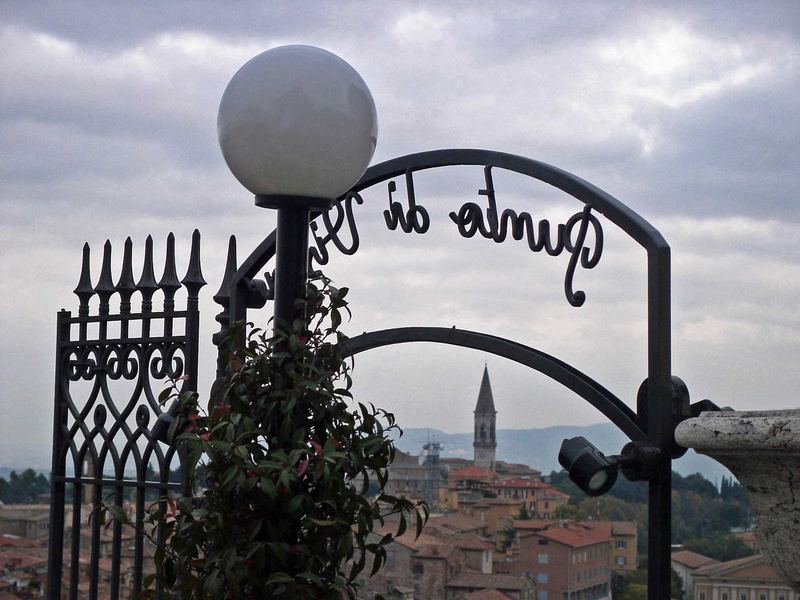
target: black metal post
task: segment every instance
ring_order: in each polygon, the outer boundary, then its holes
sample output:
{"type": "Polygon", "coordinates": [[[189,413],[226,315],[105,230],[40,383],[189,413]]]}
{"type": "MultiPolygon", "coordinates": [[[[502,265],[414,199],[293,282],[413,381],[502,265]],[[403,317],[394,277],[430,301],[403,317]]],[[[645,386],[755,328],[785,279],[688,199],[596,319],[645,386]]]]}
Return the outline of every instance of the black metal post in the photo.
{"type": "Polygon", "coordinates": [[[67,409],[62,400],[61,387],[65,365],[61,359],[61,344],[70,340],[70,312],[61,310],[58,314],[56,345],[55,391],[51,480],[50,528],[49,533],[49,551],[51,555],[47,583],[47,598],[60,598],[63,567],[63,548],[65,509],[65,483],[63,477],[65,471],[66,453],[63,448],[64,433],[67,429],[67,409]]]}
{"type": "Polygon", "coordinates": [[[649,440],[660,449],[661,457],[655,476],[649,483],[648,514],[648,600],[669,600],[671,579],[671,455],[674,431],[671,385],[671,308],[670,247],[663,241],[648,252],[648,341],[647,424],[649,440]]]}
{"type": "Polygon", "coordinates": [[[307,275],[309,208],[299,201],[297,206],[286,205],[277,209],[277,226],[274,305],[274,327],[276,332],[280,329],[290,332],[295,318],[302,318],[302,309],[298,310],[295,302],[304,298],[307,275]]]}
{"type": "MultiPolygon", "coordinates": [[[[275,242],[274,310],[274,328],[276,332],[282,328],[286,331],[291,331],[295,318],[303,318],[303,311],[297,307],[296,302],[304,298],[308,264],[308,238],[310,210],[327,210],[332,206],[334,199],[304,196],[258,195],[254,198],[256,206],[277,209],[277,224],[275,242]]],[[[252,261],[248,260],[240,267],[244,269],[252,261]]],[[[237,309],[246,307],[240,307],[237,302],[237,309]]]]}

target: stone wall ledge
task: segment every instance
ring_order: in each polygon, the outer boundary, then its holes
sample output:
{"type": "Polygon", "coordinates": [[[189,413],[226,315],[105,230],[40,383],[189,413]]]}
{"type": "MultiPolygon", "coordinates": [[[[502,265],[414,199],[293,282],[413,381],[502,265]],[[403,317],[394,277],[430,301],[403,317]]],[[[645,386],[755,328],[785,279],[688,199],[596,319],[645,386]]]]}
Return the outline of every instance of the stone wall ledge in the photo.
{"type": "Polygon", "coordinates": [[[676,441],[683,446],[692,448],[701,453],[704,449],[724,451],[728,450],[736,452],[769,453],[779,450],[800,454],[800,409],[793,410],[749,411],[733,411],[727,410],[701,413],[699,417],[686,420],[679,425],[675,433],[676,441]]]}
{"type": "Polygon", "coordinates": [[[755,529],[759,547],[766,559],[796,590],[800,592],[800,410],[703,412],[699,417],[685,420],[675,430],[675,439],[679,444],[715,459],[731,471],[748,492],[755,515],[755,529]]]}

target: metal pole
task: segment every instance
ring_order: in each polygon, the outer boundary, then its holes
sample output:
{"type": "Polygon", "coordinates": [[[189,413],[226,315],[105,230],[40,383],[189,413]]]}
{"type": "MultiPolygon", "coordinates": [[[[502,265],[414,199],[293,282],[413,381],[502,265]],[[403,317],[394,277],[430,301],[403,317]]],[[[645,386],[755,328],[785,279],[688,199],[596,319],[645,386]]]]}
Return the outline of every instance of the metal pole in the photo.
{"type": "Polygon", "coordinates": [[[305,298],[305,288],[307,277],[308,236],[309,218],[309,208],[305,206],[294,206],[286,205],[277,208],[277,227],[274,300],[274,330],[282,329],[291,332],[294,320],[303,317],[304,311],[296,306],[296,302],[305,298]]]}
{"type": "Polygon", "coordinates": [[[47,579],[47,598],[58,599],[61,595],[63,568],[63,548],[65,512],[65,473],[66,453],[64,438],[67,427],[67,408],[62,395],[62,381],[67,375],[63,372],[65,365],[62,359],[62,343],[70,341],[70,313],[62,309],[58,314],[58,320],[56,342],[55,396],[53,430],[53,445],[51,466],[51,491],[48,570],[47,579]]]}
{"type": "Polygon", "coordinates": [[[673,413],[671,388],[670,273],[670,248],[665,242],[648,251],[648,341],[647,427],[649,440],[659,448],[661,456],[655,476],[649,483],[648,522],[648,600],[670,600],[671,569],[670,555],[671,543],[671,453],[673,442],[673,413]]]}

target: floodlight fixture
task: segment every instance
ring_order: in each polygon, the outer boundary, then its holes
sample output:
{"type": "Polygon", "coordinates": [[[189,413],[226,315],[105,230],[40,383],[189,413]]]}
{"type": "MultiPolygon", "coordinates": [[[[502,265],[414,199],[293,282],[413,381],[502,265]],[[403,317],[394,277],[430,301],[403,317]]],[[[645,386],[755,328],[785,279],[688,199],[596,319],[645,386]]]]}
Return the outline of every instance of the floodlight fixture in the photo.
{"type": "Polygon", "coordinates": [[[588,495],[597,496],[606,493],[615,483],[617,476],[618,466],[613,457],[607,457],[589,441],[580,435],[563,441],[558,457],[559,463],[567,472],[571,480],[588,495]]]}

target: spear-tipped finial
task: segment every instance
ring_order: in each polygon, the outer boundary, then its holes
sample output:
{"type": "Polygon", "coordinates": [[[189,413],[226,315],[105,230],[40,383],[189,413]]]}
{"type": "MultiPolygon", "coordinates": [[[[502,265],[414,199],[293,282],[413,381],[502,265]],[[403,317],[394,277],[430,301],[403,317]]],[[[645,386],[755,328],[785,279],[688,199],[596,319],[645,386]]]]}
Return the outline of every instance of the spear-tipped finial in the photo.
{"type": "Polygon", "coordinates": [[[165,264],[163,274],[158,283],[158,287],[164,292],[164,311],[170,311],[174,309],[174,297],[177,290],[182,286],[178,278],[176,269],[175,252],[175,239],[174,235],[171,231],[167,238],[167,244],[165,264]]]}
{"type": "Polygon", "coordinates": [[[150,312],[152,309],[152,297],[158,287],[154,274],[153,253],[153,240],[151,235],[147,235],[145,246],[144,261],[142,273],[136,287],[142,295],[142,312],[150,312]]]}
{"type": "Polygon", "coordinates": [[[125,241],[122,268],[120,277],[116,285],[116,288],[121,297],[120,308],[120,313],[130,313],[131,307],[131,297],[137,288],[133,277],[132,262],[132,241],[129,236],[125,241]]]}
{"type": "Polygon", "coordinates": [[[226,266],[222,281],[219,289],[213,297],[214,301],[225,306],[225,301],[229,299],[231,291],[230,287],[234,275],[237,269],[237,256],[236,237],[232,234],[229,239],[226,262],[226,266]]]}
{"type": "Polygon", "coordinates": [[[181,282],[187,289],[189,300],[198,298],[199,290],[207,283],[202,274],[200,259],[200,242],[201,236],[199,230],[195,229],[192,236],[191,250],[189,264],[186,274],[181,282]]]}
{"type": "Polygon", "coordinates": [[[99,314],[108,314],[109,310],[109,299],[116,291],[113,281],[111,271],[111,256],[112,248],[110,240],[106,240],[104,245],[103,258],[100,276],[97,284],[94,289],[100,299],[99,314]]]}
{"type": "MultiPolygon", "coordinates": [[[[237,269],[237,263],[236,238],[232,234],[229,239],[225,270],[220,287],[216,294],[213,296],[213,300],[223,308],[214,318],[220,325],[220,331],[216,333],[211,337],[214,344],[219,346],[226,338],[228,334],[229,324],[229,311],[232,279],[237,269]]],[[[222,371],[218,370],[218,377],[222,371]]]]}
{"type": "Polygon", "coordinates": [[[78,285],[73,291],[78,297],[80,302],[79,311],[79,315],[83,316],[88,315],[89,309],[89,300],[95,293],[91,282],[90,269],[90,247],[88,242],[84,244],[82,254],[82,265],[78,285]]]}

